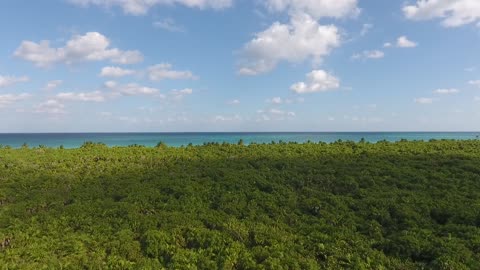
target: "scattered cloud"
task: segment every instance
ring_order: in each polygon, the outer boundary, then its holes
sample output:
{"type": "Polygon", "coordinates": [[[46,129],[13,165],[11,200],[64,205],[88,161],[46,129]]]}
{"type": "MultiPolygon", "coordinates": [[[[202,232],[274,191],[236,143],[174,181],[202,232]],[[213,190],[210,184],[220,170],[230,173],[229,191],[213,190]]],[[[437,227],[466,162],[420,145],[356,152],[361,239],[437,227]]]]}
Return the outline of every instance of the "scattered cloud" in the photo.
{"type": "Polygon", "coordinates": [[[153,24],[154,27],[158,28],[171,32],[178,32],[182,33],[187,31],[186,30],[185,27],[182,26],[177,24],[174,19],[170,18],[166,18],[159,21],[155,21],[153,24]]]}
{"type": "Polygon", "coordinates": [[[468,67],[464,69],[466,72],[474,72],[476,69],[476,67],[468,67]]]}
{"type": "Polygon", "coordinates": [[[275,98],[267,99],[266,101],[267,103],[276,104],[282,104],[284,102],[281,97],[273,97],[275,98]]]}
{"type": "Polygon", "coordinates": [[[256,75],[268,72],[275,68],[279,62],[284,61],[295,63],[303,62],[307,59],[312,59],[313,64],[317,64],[335,48],[339,46],[341,42],[339,31],[334,25],[319,25],[317,21],[308,15],[304,14],[292,16],[290,24],[283,24],[276,22],[263,32],[257,33],[255,38],[246,44],[243,49],[242,54],[243,58],[240,63],[240,68],[238,73],[242,75],[256,75]]]}
{"type": "Polygon", "coordinates": [[[221,122],[235,122],[242,121],[243,119],[240,115],[236,114],[232,116],[217,115],[213,117],[212,122],[216,123],[221,122]]]}
{"type": "Polygon", "coordinates": [[[229,105],[237,105],[241,103],[240,100],[236,99],[232,100],[231,100],[226,103],[229,105]]]}
{"type": "Polygon", "coordinates": [[[59,114],[64,114],[66,113],[65,109],[65,105],[60,102],[59,101],[54,99],[50,99],[36,106],[34,111],[37,113],[59,114]]]}
{"type": "Polygon", "coordinates": [[[469,84],[477,87],[480,87],[480,80],[472,80],[468,82],[469,84]]]}
{"type": "Polygon", "coordinates": [[[392,47],[393,45],[393,44],[389,42],[385,42],[387,43],[384,43],[383,47],[388,48],[392,47]]]}
{"type": "Polygon", "coordinates": [[[29,80],[30,79],[26,76],[19,77],[11,76],[1,76],[0,74],[0,88],[8,87],[14,85],[18,83],[28,82],[29,80]]]}
{"type": "Polygon", "coordinates": [[[44,90],[51,91],[59,87],[63,82],[62,80],[55,80],[51,81],[47,82],[48,83],[44,86],[44,90]]]}
{"type": "Polygon", "coordinates": [[[403,7],[403,11],[406,18],[417,21],[424,20],[440,19],[442,20],[441,24],[445,27],[457,27],[468,24],[478,22],[480,19],[480,1],[474,0],[417,0],[414,5],[407,5],[403,7]]]}
{"type": "Polygon", "coordinates": [[[308,14],[315,19],[319,19],[323,17],[341,18],[357,16],[360,12],[360,10],[357,6],[357,0],[283,0],[265,0],[264,2],[268,9],[273,12],[287,12],[290,14],[297,14],[301,13],[308,14]]]}
{"type": "Polygon", "coordinates": [[[460,92],[458,89],[450,88],[452,89],[438,89],[434,90],[434,93],[437,94],[456,94],[460,92]]]}
{"type": "Polygon", "coordinates": [[[193,90],[189,88],[184,88],[186,89],[176,90],[171,90],[170,92],[170,96],[175,100],[180,100],[184,98],[185,96],[193,94],[193,90]]]}
{"type": "Polygon", "coordinates": [[[292,119],[296,117],[296,113],[291,111],[286,111],[278,109],[272,108],[273,109],[265,110],[258,110],[257,113],[259,117],[258,117],[256,121],[258,122],[265,121],[272,121],[270,120],[279,121],[288,120],[292,119]]]}
{"type": "Polygon", "coordinates": [[[418,46],[418,43],[414,42],[410,40],[405,36],[402,36],[397,39],[397,41],[396,46],[400,48],[413,48],[418,46]]]}
{"type": "Polygon", "coordinates": [[[0,95],[0,108],[2,108],[8,106],[17,102],[22,101],[31,97],[31,95],[27,93],[23,93],[21,94],[4,94],[0,95]]]}
{"type": "Polygon", "coordinates": [[[373,24],[363,24],[360,34],[362,36],[368,35],[367,34],[371,31],[369,30],[373,29],[373,24]]]}
{"type": "Polygon", "coordinates": [[[374,50],[370,51],[363,51],[362,53],[354,54],[352,57],[352,59],[379,59],[384,57],[385,55],[386,54],[382,51],[378,50],[374,50]]]}
{"type": "Polygon", "coordinates": [[[299,82],[291,86],[291,90],[299,94],[319,92],[324,92],[338,89],[340,86],[340,80],[331,74],[330,74],[323,70],[314,70],[306,75],[307,79],[307,82],[299,82]]]}
{"type": "Polygon", "coordinates": [[[199,78],[190,71],[186,70],[187,71],[177,71],[172,69],[173,67],[171,64],[167,63],[162,63],[149,67],[147,72],[148,74],[149,79],[153,81],[157,81],[166,79],[175,80],[194,80],[199,78]]]}
{"type": "Polygon", "coordinates": [[[72,101],[93,102],[101,102],[105,101],[105,94],[99,91],[93,91],[95,92],[82,93],[66,92],[57,94],[56,97],[59,100],[72,101]]]}
{"type": "Polygon", "coordinates": [[[433,103],[433,99],[431,98],[426,98],[422,97],[424,98],[415,98],[414,101],[415,103],[420,104],[431,104],[433,103]]]}
{"type": "Polygon", "coordinates": [[[144,86],[140,85],[136,83],[132,83],[121,85],[114,81],[108,81],[105,83],[105,87],[109,89],[114,93],[116,94],[128,96],[141,95],[158,95],[156,96],[163,97],[158,93],[160,92],[158,89],[144,86]]]}
{"type": "Polygon", "coordinates": [[[113,116],[113,113],[109,112],[101,112],[97,114],[103,118],[109,118],[113,116]]]}
{"type": "Polygon", "coordinates": [[[105,8],[110,8],[116,6],[120,7],[125,14],[134,15],[145,15],[149,10],[151,8],[158,5],[172,5],[176,4],[185,6],[191,8],[208,9],[206,8],[218,9],[222,9],[227,8],[233,5],[233,0],[67,0],[72,3],[83,7],[87,7],[91,5],[101,6],[105,8]]]}
{"type": "Polygon", "coordinates": [[[475,102],[476,101],[480,101],[480,97],[479,96],[475,96],[477,97],[474,97],[475,102]]]}
{"type": "Polygon", "coordinates": [[[64,47],[55,48],[50,46],[50,41],[46,40],[36,43],[32,41],[23,41],[14,53],[14,56],[33,63],[37,66],[42,67],[47,67],[58,63],[71,64],[78,62],[99,61],[103,61],[107,60],[119,64],[131,64],[143,61],[143,56],[140,52],[135,50],[127,51],[123,51],[117,48],[110,48],[111,43],[109,39],[103,35],[97,32],[89,32],[85,34],[73,36],[70,40],[67,41],[64,47]]]}
{"type": "Polygon", "coordinates": [[[135,70],[125,69],[118,67],[109,66],[107,67],[102,68],[100,75],[102,77],[112,77],[117,78],[121,77],[135,74],[135,70]]]}

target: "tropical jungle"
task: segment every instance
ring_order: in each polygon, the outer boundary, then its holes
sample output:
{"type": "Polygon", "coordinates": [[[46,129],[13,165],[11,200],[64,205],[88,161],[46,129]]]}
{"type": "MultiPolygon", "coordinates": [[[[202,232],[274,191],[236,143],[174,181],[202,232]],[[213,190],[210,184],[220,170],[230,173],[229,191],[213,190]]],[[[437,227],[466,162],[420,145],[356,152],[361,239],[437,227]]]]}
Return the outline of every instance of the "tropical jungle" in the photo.
{"type": "Polygon", "coordinates": [[[480,269],[480,140],[452,141],[447,140],[386,142],[362,142],[340,141],[332,143],[310,142],[301,144],[280,142],[265,144],[225,144],[211,143],[173,147],[160,143],[155,148],[136,145],[125,147],[108,147],[100,143],[89,142],[76,149],[23,146],[17,150],[3,145],[0,150],[0,269],[453,269],[480,269]]]}

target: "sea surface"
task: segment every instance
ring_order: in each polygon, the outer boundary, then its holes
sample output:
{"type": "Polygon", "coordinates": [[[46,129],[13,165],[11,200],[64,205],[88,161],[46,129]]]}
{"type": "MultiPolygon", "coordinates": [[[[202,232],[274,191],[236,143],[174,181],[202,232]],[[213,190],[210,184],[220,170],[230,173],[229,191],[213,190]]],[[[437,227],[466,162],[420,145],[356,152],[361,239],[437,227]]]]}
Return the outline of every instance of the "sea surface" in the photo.
{"type": "Polygon", "coordinates": [[[0,134],[0,145],[6,146],[7,145],[16,148],[20,147],[25,143],[31,147],[42,145],[49,147],[58,147],[62,145],[66,148],[77,148],[87,141],[104,143],[110,146],[126,146],[135,144],[149,146],[155,146],[158,142],[163,142],[170,146],[177,147],[191,143],[195,145],[200,145],[209,142],[220,142],[236,143],[241,139],[247,144],[254,142],[257,143],[269,143],[273,141],[296,142],[301,143],[309,141],[316,142],[320,141],[329,143],[339,140],[360,141],[363,137],[366,141],[373,142],[384,140],[395,142],[402,139],[427,141],[433,139],[445,139],[466,140],[479,139],[480,132],[283,132],[281,133],[46,133],[0,134]]]}

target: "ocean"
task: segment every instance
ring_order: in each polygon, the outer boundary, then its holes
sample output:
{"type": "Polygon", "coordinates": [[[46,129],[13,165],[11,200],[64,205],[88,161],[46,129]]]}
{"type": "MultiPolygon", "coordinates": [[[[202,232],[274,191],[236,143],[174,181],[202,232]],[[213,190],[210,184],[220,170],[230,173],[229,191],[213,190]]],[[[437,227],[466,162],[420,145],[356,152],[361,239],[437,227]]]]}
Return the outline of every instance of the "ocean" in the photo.
{"type": "Polygon", "coordinates": [[[466,140],[479,139],[480,132],[282,132],[252,133],[244,132],[246,133],[46,133],[0,134],[0,145],[9,146],[16,148],[20,147],[25,143],[31,147],[42,145],[49,147],[58,147],[62,145],[66,148],[77,148],[87,141],[104,143],[109,146],[126,146],[135,144],[149,146],[154,146],[161,141],[170,146],[177,147],[191,143],[195,145],[200,145],[209,142],[220,142],[236,143],[241,139],[247,144],[254,142],[257,143],[269,143],[273,141],[296,142],[301,143],[309,141],[316,142],[320,141],[329,143],[339,140],[360,141],[362,138],[370,142],[376,142],[382,140],[394,142],[402,139],[427,141],[433,139],[445,139],[466,140]]]}

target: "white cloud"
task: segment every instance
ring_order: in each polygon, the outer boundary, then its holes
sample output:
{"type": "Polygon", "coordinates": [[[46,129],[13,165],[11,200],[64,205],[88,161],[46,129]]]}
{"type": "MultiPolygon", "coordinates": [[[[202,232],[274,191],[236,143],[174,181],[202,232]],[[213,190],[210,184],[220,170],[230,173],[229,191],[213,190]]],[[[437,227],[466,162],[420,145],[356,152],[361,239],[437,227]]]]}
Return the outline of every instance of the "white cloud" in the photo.
{"type": "Polygon", "coordinates": [[[133,70],[125,69],[118,67],[109,66],[107,67],[102,68],[100,75],[102,77],[114,77],[116,78],[131,75],[135,74],[135,71],[133,70]]]}
{"type": "Polygon", "coordinates": [[[64,114],[66,113],[65,109],[65,105],[54,99],[50,99],[40,104],[35,107],[35,112],[38,113],[58,114],[64,114]]]}
{"type": "Polygon", "coordinates": [[[154,22],[153,25],[154,27],[158,28],[171,32],[186,32],[185,28],[183,26],[179,25],[171,18],[165,18],[165,19],[158,21],[154,22]]]}
{"type": "Polygon", "coordinates": [[[101,112],[97,115],[99,115],[103,118],[109,118],[113,116],[113,113],[109,112],[101,112]]]}
{"type": "Polygon", "coordinates": [[[386,54],[382,51],[378,50],[374,50],[372,51],[363,51],[363,52],[358,54],[354,54],[352,57],[352,59],[379,59],[384,57],[385,55],[386,54]]]}
{"type": "Polygon", "coordinates": [[[480,101],[480,97],[479,96],[475,96],[477,97],[474,97],[475,102],[476,101],[480,101]]]}
{"type": "Polygon", "coordinates": [[[136,15],[143,15],[147,13],[149,9],[157,5],[172,5],[176,4],[183,5],[187,7],[194,8],[207,9],[205,8],[221,9],[229,7],[233,5],[233,0],[69,0],[71,3],[82,6],[86,6],[93,5],[102,6],[108,8],[115,6],[121,7],[125,14],[136,15]]]}
{"type": "Polygon", "coordinates": [[[57,94],[56,97],[58,100],[73,101],[94,102],[102,102],[106,100],[104,93],[103,93],[99,91],[93,91],[95,92],[82,93],[66,92],[57,94]]]}
{"type": "Polygon", "coordinates": [[[351,16],[355,16],[359,14],[360,10],[357,6],[357,0],[265,0],[265,4],[269,10],[276,12],[282,12],[286,11],[291,14],[303,13],[308,14],[314,18],[317,19],[324,17],[342,18],[351,16]]]}
{"type": "Polygon", "coordinates": [[[453,89],[438,89],[434,90],[434,93],[437,94],[455,94],[461,92],[457,89],[451,88],[453,89]]]}
{"type": "Polygon", "coordinates": [[[159,94],[159,89],[144,86],[134,83],[124,84],[126,85],[120,85],[115,82],[115,81],[108,81],[105,83],[105,87],[111,90],[112,90],[113,93],[123,95],[129,96],[138,95],[158,95],[159,97],[163,97],[159,94]]]}
{"type": "Polygon", "coordinates": [[[1,76],[0,74],[0,88],[7,87],[11,86],[18,83],[27,82],[29,81],[29,78],[26,76],[19,77],[11,76],[1,76]]]}
{"type": "Polygon", "coordinates": [[[232,116],[217,115],[211,120],[215,123],[220,122],[232,122],[237,121],[235,122],[242,121],[243,119],[240,115],[236,114],[232,116]]]}
{"type": "Polygon", "coordinates": [[[362,36],[363,36],[367,35],[369,31],[373,28],[373,24],[363,24],[360,34],[362,36]]]}
{"type": "Polygon", "coordinates": [[[442,19],[442,25],[446,27],[458,27],[467,24],[478,22],[480,19],[480,1],[474,0],[419,0],[413,5],[406,5],[403,9],[405,17],[412,20],[421,20],[442,19]]]}
{"type": "Polygon", "coordinates": [[[276,104],[282,104],[284,102],[281,97],[273,97],[275,98],[267,99],[266,101],[267,103],[276,104]]]}
{"type": "Polygon", "coordinates": [[[383,47],[388,48],[392,47],[393,46],[392,43],[388,42],[384,43],[383,47]]]}
{"type": "Polygon", "coordinates": [[[291,111],[286,111],[273,108],[272,109],[266,110],[258,110],[257,113],[259,116],[259,118],[257,118],[257,122],[264,121],[268,121],[272,120],[279,121],[285,120],[292,119],[296,117],[296,113],[291,111]]]}
{"type": "Polygon", "coordinates": [[[172,65],[168,63],[161,63],[163,64],[159,64],[149,67],[148,70],[148,75],[149,79],[153,81],[157,81],[165,79],[178,80],[188,80],[186,79],[194,80],[199,78],[190,71],[177,71],[172,69],[172,65]]]}
{"type": "Polygon", "coordinates": [[[466,72],[472,72],[476,70],[476,67],[468,67],[464,69],[466,72]]]}
{"type": "Polygon", "coordinates": [[[10,105],[19,101],[21,101],[27,99],[31,97],[31,95],[27,93],[22,93],[22,94],[15,95],[17,94],[4,94],[0,95],[0,108],[2,108],[10,105]]]}
{"type": "Polygon", "coordinates": [[[240,65],[239,74],[244,75],[256,75],[270,71],[276,67],[279,62],[284,61],[292,63],[298,63],[311,58],[314,64],[320,63],[325,56],[329,55],[332,50],[340,45],[341,41],[339,30],[333,25],[319,25],[317,21],[308,15],[297,15],[292,17],[290,24],[283,24],[276,22],[263,32],[257,33],[255,38],[246,44],[243,49],[243,58],[240,65]]]}
{"type": "Polygon", "coordinates": [[[480,87],[480,80],[472,80],[468,82],[469,84],[477,87],[480,87]]]}
{"type": "Polygon", "coordinates": [[[236,99],[232,100],[231,100],[226,103],[229,105],[237,105],[241,103],[240,100],[236,99]]]}
{"type": "Polygon", "coordinates": [[[396,42],[397,47],[404,48],[413,48],[418,46],[418,44],[417,43],[410,40],[405,36],[402,36],[397,39],[397,44],[396,42]]]}
{"type": "Polygon", "coordinates": [[[184,88],[186,89],[176,90],[175,89],[170,91],[170,96],[175,100],[180,100],[184,98],[185,96],[193,94],[193,90],[189,88],[184,88]]]}
{"type": "Polygon", "coordinates": [[[55,48],[50,46],[50,42],[45,40],[37,43],[30,41],[23,41],[14,54],[17,57],[31,62],[40,67],[47,67],[59,63],[71,64],[76,62],[97,61],[109,60],[114,63],[121,64],[131,64],[143,61],[143,55],[138,51],[125,51],[115,48],[110,48],[111,43],[109,39],[103,35],[97,32],[89,32],[84,35],[78,35],[74,36],[68,41],[64,47],[55,48]]]}
{"type": "Polygon", "coordinates": [[[415,98],[414,101],[415,103],[420,104],[431,104],[433,103],[433,99],[431,98],[415,98]]]}
{"type": "Polygon", "coordinates": [[[59,87],[63,82],[62,80],[55,80],[51,81],[47,82],[48,83],[44,86],[44,90],[46,90],[50,91],[55,89],[59,87]]]}
{"type": "Polygon", "coordinates": [[[334,90],[340,88],[340,81],[339,79],[323,70],[314,70],[306,75],[308,81],[304,82],[299,82],[291,86],[291,90],[299,94],[308,93],[320,92],[324,92],[334,90]]]}

